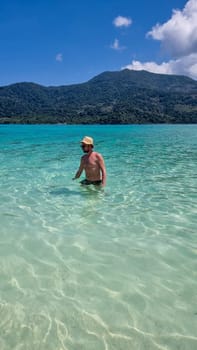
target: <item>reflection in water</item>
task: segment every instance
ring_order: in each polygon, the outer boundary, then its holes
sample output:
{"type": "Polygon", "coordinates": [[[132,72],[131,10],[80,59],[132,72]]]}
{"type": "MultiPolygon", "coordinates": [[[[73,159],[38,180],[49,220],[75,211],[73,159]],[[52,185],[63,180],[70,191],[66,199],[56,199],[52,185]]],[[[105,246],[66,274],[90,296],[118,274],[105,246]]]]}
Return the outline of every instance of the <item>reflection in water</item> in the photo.
{"type": "Polygon", "coordinates": [[[55,195],[80,195],[80,191],[69,190],[71,189],[64,187],[62,188],[55,189],[49,192],[50,194],[55,195]]]}
{"type": "Polygon", "coordinates": [[[86,186],[84,185],[79,185],[79,190],[74,190],[67,187],[63,187],[59,188],[49,191],[50,194],[55,195],[68,195],[73,196],[71,195],[76,195],[81,196],[79,195],[86,196],[94,196],[98,194],[104,194],[104,190],[102,187],[91,185],[86,186]]]}

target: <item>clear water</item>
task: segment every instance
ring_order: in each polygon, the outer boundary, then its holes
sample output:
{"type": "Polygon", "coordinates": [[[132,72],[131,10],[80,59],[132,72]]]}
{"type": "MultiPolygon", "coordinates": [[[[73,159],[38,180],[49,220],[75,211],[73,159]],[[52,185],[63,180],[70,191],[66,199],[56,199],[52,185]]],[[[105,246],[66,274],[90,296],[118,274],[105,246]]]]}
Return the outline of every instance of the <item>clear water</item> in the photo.
{"type": "Polygon", "coordinates": [[[197,125],[149,126],[2,126],[0,128],[0,314],[0,350],[7,350],[80,350],[155,350],[197,349],[197,125]],[[94,137],[97,151],[104,155],[108,176],[106,189],[99,190],[91,186],[85,188],[72,179],[78,167],[81,154],[79,142],[85,134],[94,137]]]}

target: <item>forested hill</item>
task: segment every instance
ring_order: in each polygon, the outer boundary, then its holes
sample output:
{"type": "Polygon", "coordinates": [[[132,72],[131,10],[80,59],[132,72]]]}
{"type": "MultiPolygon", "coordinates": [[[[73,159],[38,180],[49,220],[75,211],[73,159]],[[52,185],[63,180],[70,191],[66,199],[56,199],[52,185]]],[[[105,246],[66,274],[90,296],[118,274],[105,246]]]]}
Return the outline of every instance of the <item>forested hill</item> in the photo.
{"type": "Polygon", "coordinates": [[[120,124],[143,123],[197,123],[197,82],[187,77],[171,75],[155,74],[144,71],[140,71],[122,70],[117,72],[105,72],[97,76],[85,83],[66,86],[52,87],[46,87],[32,83],[19,83],[7,86],[0,87],[0,123],[56,123],[79,124],[120,124]]]}

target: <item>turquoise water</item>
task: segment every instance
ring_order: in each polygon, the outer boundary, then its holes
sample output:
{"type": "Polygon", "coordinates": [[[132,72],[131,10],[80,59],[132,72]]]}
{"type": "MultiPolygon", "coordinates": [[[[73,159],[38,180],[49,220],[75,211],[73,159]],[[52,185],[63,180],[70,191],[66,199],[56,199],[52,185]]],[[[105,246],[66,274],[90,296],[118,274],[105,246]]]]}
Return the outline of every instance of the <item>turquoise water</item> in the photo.
{"type": "Polygon", "coordinates": [[[165,350],[197,350],[197,125],[95,126],[2,126],[0,128],[0,281],[0,350],[7,350],[123,350],[165,350]],[[99,190],[91,186],[85,188],[72,179],[78,167],[81,154],[79,142],[85,134],[94,137],[97,150],[104,156],[108,175],[106,188],[99,190]]]}

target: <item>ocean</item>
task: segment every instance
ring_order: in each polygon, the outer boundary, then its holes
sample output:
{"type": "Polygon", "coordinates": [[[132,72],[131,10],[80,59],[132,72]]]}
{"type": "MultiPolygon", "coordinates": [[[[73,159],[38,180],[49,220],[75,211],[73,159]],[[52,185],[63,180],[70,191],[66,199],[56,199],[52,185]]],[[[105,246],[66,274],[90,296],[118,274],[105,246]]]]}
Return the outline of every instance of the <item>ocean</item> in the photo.
{"type": "Polygon", "coordinates": [[[0,314],[0,350],[173,350],[197,350],[197,125],[88,125],[0,125],[0,314]],[[81,155],[80,140],[87,135],[95,139],[95,149],[104,156],[107,172],[107,184],[105,188],[90,186],[81,186],[79,180],[71,180],[78,168],[81,155]]]}

